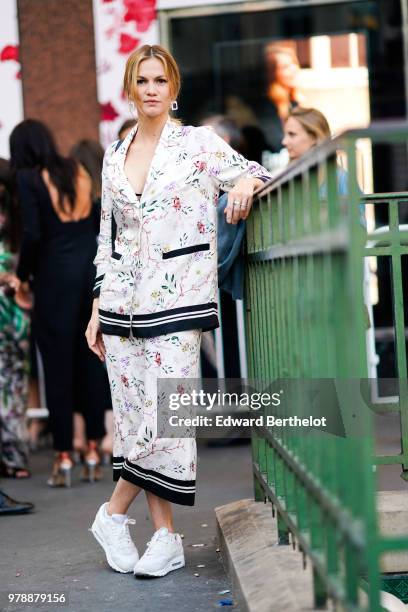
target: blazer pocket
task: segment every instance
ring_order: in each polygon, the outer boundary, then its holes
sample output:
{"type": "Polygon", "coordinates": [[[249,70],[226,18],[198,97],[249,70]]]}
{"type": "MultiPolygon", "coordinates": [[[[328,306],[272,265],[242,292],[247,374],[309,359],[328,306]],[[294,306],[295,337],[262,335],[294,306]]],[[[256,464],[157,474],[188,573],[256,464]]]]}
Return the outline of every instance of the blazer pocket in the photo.
{"type": "Polygon", "coordinates": [[[198,244],[185,247],[165,252],[162,253],[162,258],[167,259],[197,252],[202,251],[209,251],[210,247],[209,243],[201,243],[203,244],[198,244]]]}
{"type": "Polygon", "coordinates": [[[117,252],[113,251],[111,255],[112,258],[117,260],[121,260],[122,256],[123,255],[117,252]]]}

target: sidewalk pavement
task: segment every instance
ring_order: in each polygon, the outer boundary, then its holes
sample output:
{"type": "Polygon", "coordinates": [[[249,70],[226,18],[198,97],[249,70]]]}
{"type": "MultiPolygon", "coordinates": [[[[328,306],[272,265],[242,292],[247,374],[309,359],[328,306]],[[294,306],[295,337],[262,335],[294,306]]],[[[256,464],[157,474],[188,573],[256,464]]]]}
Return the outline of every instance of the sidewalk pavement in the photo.
{"type": "MultiPolygon", "coordinates": [[[[92,484],[79,482],[79,468],[75,470],[73,487],[69,489],[50,489],[45,483],[50,470],[52,457],[50,451],[43,451],[32,456],[31,465],[34,475],[30,480],[2,480],[0,486],[16,499],[35,502],[36,510],[28,515],[0,518],[0,611],[44,612],[59,609],[71,612],[110,612],[114,609],[118,612],[192,612],[207,612],[221,607],[218,601],[233,597],[232,593],[218,594],[232,586],[223,568],[216,538],[216,525],[214,508],[229,502],[252,496],[251,457],[249,444],[241,447],[208,448],[199,440],[198,453],[198,469],[196,505],[192,507],[174,506],[175,527],[184,537],[186,567],[157,579],[135,579],[132,574],[124,575],[112,571],[107,564],[102,550],[88,530],[100,504],[108,499],[113,488],[111,468],[104,468],[104,481],[92,484]],[[30,605],[6,605],[7,594],[12,592],[66,593],[70,603],[62,608],[54,604],[30,605]],[[192,544],[205,544],[197,548],[192,544]]],[[[142,492],[130,508],[129,515],[137,521],[130,529],[140,554],[154,531],[149,518],[145,496],[142,492]]]]}

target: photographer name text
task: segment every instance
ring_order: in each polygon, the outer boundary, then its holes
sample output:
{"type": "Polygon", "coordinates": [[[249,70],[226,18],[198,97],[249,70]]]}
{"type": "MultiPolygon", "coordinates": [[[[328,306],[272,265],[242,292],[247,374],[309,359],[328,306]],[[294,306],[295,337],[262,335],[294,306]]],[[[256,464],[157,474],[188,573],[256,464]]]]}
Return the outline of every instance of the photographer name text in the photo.
{"type": "Polygon", "coordinates": [[[170,425],[174,427],[211,427],[215,426],[222,427],[247,427],[251,426],[268,427],[303,427],[307,428],[316,427],[327,427],[326,417],[315,417],[311,415],[304,417],[293,416],[287,417],[277,417],[273,415],[260,415],[256,417],[234,417],[230,415],[225,415],[207,416],[199,415],[192,417],[181,417],[177,415],[171,415],[168,420],[170,425]]]}

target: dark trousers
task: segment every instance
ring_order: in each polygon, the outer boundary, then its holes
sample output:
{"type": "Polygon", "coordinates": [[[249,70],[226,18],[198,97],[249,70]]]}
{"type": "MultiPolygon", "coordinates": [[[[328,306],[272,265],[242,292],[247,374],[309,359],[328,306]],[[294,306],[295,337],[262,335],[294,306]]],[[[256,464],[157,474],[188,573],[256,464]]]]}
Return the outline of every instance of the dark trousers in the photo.
{"type": "Polygon", "coordinates": [[[104,419],[105,410],[111,408],[111,402],[109,384],[105,367],[88,347],[85,336],[86,329],[91,313],[90,293],[86,293],[82,300],[77,291],[54,293],[37,291],[35,313],[37,340],[43,363],[47,404],[50,414],[50,427],[53,437],[54,449],[61,451],[72,451],[73,427],[73,411],[83,413],[86,425],[87,438],[95,440],[102,438],[105,434],[104,419]]]}

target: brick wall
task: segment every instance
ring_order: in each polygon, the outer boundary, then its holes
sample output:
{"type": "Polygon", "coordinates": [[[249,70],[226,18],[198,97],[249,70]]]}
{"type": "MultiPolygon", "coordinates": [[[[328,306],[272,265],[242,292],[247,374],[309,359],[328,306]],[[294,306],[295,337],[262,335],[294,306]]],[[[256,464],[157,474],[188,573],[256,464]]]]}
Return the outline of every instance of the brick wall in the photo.
{"type": "Polygon", "coordinates": [[[26,118],[36,118],[45,122],[53,131],[62,152],[67,153],[70,147],[81,138],[89,138],[98,139],[99,111],[97,96],[92,0],[18,0],[18,15],[20,35],[20,50],[24,104],[24,114],[26,118]]]}

